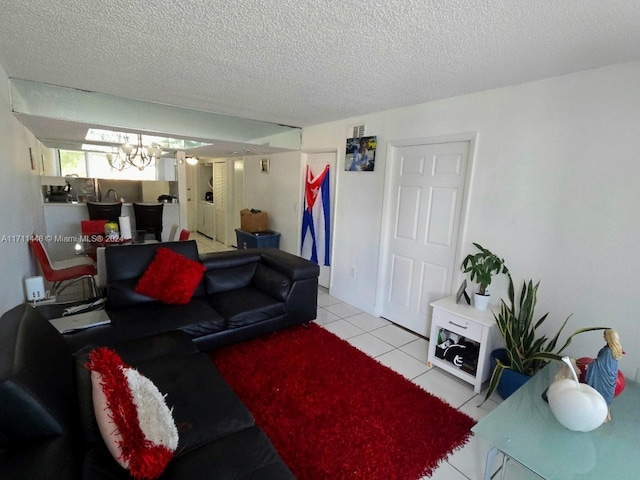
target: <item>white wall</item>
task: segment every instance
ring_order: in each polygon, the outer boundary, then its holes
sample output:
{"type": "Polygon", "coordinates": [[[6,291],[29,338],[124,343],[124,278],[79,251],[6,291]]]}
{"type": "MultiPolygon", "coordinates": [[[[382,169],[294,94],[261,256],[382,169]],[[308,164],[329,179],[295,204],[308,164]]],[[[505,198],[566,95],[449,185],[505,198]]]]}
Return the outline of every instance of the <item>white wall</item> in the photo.
{"type": "Polygon", "coordinates": [[[34,232],[44,233],[44,221],[41,201],[39,172],[42,164],[42,155],[47,156],[47,151],[14,117],[11,112],[8,84],[8,77],[0,65],[0,167],[2,172],[0,179],[0,254],[1,275],[0,276],[0,314],[24,301],[23,278],[37,273],[25,238],[34,232]],[[31,170],[28,147],[32,148],[36,170],[31,170]]]}
{"type": "MultiPolygon", "coordinates": [[[[269,155],[270,163],[270,169],[268,174],[260,172],[260,159],[268,156],[250,156],[244,157],[244,208],[253,208],[267,212],[269,216],[269,228],[280,233],[280,249],[299,256],[300,244],[302,185],[301,166],[301,153],[297,151],[269,155]]],[[[235,213],[239,218],[239,211],[235,213]]]]}
{"type": "MultiPolygon", "coordinates": [[[[381,280],[378,271],[381,237],[387,142],[409,139],[421,139],[472,132],[478,135],[471,173],[468,214],[463,225],[463,254],[472,251],[471,242],[477,242],[505,257],[517,285],[525,278],[540,279],[538,314],[550,311],[547,330],[554,330],[572,312],[567,331],[596,324],[617,328],[627,352],[620,366],[627,375],[635,378],[640,359],[637,299],[637,240],[640,236],[640,155],[640,62],[632,62],[555,78],[310,127],[303,130],[303,150],[339,147],[334,254],[331,294],[375,315],[381,303],[375,294],[381,280]],[[378,135],[375,173],[344,172],[344,144],[351,125],[366,122],[366,135],[378,135]],[[350,267],[356,268],[356,278],[349,275],[350,267]]],[[[599,333],[588,333],[576,339],[567,352],[579,356],[594,356],[604,343],[599,333]]],[[[506,294],[505,278],[494,281],[493,293],[503,298],[506,294]]]]}

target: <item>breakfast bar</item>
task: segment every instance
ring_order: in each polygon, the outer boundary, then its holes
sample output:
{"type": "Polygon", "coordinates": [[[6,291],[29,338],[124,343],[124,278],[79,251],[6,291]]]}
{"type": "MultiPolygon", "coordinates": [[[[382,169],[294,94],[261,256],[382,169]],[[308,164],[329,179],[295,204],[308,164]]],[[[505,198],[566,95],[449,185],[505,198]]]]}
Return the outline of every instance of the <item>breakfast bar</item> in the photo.
{"type": "MultiPolygon", "coordinates": [[[[86,203],[43,203],[47,236],[46,243],[47,251],[53,260],[67,258],[75,254],[75,246],[81,233],[80,222],[89,219],[88,211],[86,203]]],[[[163,227],[162,240],[167,242],[172,224],[180,225],[180,205],[176,203],[164,203],[163,214],[163,227]]],[[[135,217],[132,203],[122,203],[122,216],[129,216],[132,227],[135,231],[135,217]]]]}

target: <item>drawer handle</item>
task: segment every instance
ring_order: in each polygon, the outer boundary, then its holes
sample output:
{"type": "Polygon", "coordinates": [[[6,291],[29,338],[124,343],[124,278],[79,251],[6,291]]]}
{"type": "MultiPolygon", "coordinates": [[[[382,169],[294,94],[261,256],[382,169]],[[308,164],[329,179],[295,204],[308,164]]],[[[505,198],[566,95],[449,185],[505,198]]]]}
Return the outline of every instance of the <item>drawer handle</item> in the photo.
{"type": "Polygon", "coordinates": [[[450,324],[454,326],[458,327],[462,329],[467,329],[468,327],[469,326],[464,326],[451,321],[449,321],[450,324]]]}

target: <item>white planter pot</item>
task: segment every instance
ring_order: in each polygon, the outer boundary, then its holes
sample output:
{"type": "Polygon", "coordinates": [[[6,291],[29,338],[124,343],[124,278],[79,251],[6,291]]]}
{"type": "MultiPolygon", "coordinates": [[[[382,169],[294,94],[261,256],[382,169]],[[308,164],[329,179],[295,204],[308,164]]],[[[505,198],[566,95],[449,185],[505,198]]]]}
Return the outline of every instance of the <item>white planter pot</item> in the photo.
{"type": "Polygon", "coordinates": [[[481,295],[475,292],[474,297],[474,307],[479,310],[486,310],[489,304],[490,300],[490,295],[481,295]]]}

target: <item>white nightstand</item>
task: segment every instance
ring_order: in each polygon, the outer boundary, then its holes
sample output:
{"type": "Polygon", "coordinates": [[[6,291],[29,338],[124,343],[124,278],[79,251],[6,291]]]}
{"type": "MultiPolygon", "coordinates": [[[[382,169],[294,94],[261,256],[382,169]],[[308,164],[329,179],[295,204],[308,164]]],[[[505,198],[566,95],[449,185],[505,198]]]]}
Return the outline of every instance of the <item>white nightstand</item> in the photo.
{"type": "Polygon", "coordinates": [[[475,393],[480,393],[482,384],[491,377],[490,355],[493,350],[502,346],[502,340],[490,307],[486,310],[480,310],[468,305],[464,299],[456,304],[455,295],[432,303],[433,313],[428,355],[428,366],[436,366],[473,385],[475,393]],[[453,343],[460,343],[463,338],[466,349],[453,349],[449,352],[463,352],[463,355],[457,355],[450,359],[440,358],[444,352],[437,345],[447,337],[451,338],[453,343]]]}

